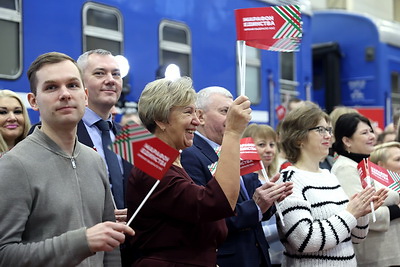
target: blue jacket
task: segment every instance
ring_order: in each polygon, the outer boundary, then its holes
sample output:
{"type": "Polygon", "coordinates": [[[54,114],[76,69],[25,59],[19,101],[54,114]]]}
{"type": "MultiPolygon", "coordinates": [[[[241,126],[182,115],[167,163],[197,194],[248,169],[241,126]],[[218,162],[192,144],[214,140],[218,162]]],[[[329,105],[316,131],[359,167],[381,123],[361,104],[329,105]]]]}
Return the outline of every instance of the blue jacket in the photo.
{"type": "MultiPolygon", "coordinates": [[[[220,267],[237,267],[271,266],[268,250],[269,246],[265,238],[259,217],[259,212],[255,203],[252,199],[255,189],[261,185],[256,174],[249,174],[242,176],[246,188],[241,187],[235,211],[237,215],[226,219],[226,223],[228,228],[228,236],[226,240],[218,249],[218,257],[217,262],[220,267]],[[250,199],[246,198],[245,189],[250,199]]],[[[212,177],[208,165],[217,161],[218,157],[214,150],[204,139],[195,134],[193,145],[182,152],[181,157],[181,162],[186,171],[196,184],[205,185],[212,177]]],[[[270,218],[276,209],[270,208],[263,216],[263,220],[270,218]]]]}

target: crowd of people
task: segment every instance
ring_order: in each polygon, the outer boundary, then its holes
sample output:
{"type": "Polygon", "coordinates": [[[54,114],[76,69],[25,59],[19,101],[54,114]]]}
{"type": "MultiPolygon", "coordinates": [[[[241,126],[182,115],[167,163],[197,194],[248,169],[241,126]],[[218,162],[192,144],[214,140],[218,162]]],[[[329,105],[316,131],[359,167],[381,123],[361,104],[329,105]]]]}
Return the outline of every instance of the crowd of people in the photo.
{"type": "Polygon", "coordinates": [[[39,55],[32,63],[27,73],[31,91],[26,98],[32,109],[39,112],[41,121],[31,126],[25,102],[11,90],[0,90],[0,209],[4,211],[0,224],[0,266],[221,266],[241,266],[388,266],[400,264],[400,200],[399,193],[375,181],[372,185],[362,186],[357,164],[368,159],[375,164],[392,172],[400,172],[400,144],[397,136],[397,122],[378,136],[371,121],[349,107],[338,107],[329,115],[312,102],[293,99],[288,103],[288,112],[277,128],[251,122],[251,103],[246,96],[233,97],[228,89],[218,86],[212,86],[196,91],[190,78],[182,77],[175,80],[159,78],[147,84],[139,99],[137,112],[126,113],[120,123],[115,121],[115,108],[121,94],[123,83],[118,63],[108,50],[98,49],[84,52],[76,61],[64,53],[52,52],[39,55]],[[132,122],[141,124],[153,135],[180,153],[159,181],[109,149],[124,124],[132,122]],[[250,137],[260,158],[260,168],[241,176],[240,139],[250,137]],[[127,225],[134,213],[136,218],[127,225]]]}

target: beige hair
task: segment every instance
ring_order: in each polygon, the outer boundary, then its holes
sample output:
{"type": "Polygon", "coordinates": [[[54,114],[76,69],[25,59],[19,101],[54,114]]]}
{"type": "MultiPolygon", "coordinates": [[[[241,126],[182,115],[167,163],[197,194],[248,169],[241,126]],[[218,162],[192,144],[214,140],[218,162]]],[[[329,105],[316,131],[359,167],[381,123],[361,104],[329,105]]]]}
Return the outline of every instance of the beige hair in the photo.
{"type": "Polygon", "coordinates": [[[280,140],[282,148],[285,153],[288,160],[293,163],[297,162],[301,154],[300,146],[302,142],[307,140],[308,136],[309,130],[310,129],[318,125],[318,124],[321,119],[325,119],[329,124],[330,120],[328,115],[323,111],[315,104],[313,105],[307,105],[297,108],[295,112],[289,112],[282,122],[279,132],[280,140]]]}
{"type": "MultiPolygon", "coordinates": [[[[0,90],[0,98],[7,97],[15,98],[18,101],[22,108],[22,111],[24,119],[24,123],[23,127],[24,127],[22,135],[17,138],[15,142],[15,144],[16,144],[25,138],[27,135],[31,126],[31,125],[27,110],[25,106],[19,96],[14,92],[13,91],[4,89],[5,90],[0,90]]],[[[8,151],[8,147],[5,141],[1,135],[0,136],[0,153],[7,151],[8,151]]]]}
{"type": "Polygon", "coordinates": [[[359,113],[356,109],[344,106],[337,106],[329,115],[329,116],[331,119],[331,121],[333,129],[335,128],[336,122],[341,115],[349,113],[359,113]]]}
{"type": "Polygon", "coordinates": [[[273,160],[268,168],[267,173],[268,177],[272,177],[274,175],[278,172],[278,155],[277,138],[277,134],[274,130],[273,128],[268,125],[261,125],[254,123],[247,126],[247,127],[243,133],[243,137],[251,137],[254,139],[256,138],[265,140],[270,138],[274,140],[276,144],[275,149],[275,155],[273,160]]]}
{"type": "Polygon", "coordinates": [[[182,77],[174,81],[166,79],[159,79],[149,83],[145,87],[140,97],[138,105],[138,110],[140,119],[145,127],[151,132],[154,133],[156,128],[156,121],[167,123],[171,108],[179,106],[185,106],[195,102],[196,98],[196,93],[193,88],[192,81],[189,77],[182,77]]]}
{"type": "Polygon", "coordinates": [[[370,155],[370,161],[376,164],[378,164],[379,161],[385,163],[386,163],[388,159],[388,155],[387,150],[392,147],[395,147],[400,148],[400,143],[395,141],[391,141],[393,142],[389,142],[385,143],[375,146],[373,151],[370,155]]]}

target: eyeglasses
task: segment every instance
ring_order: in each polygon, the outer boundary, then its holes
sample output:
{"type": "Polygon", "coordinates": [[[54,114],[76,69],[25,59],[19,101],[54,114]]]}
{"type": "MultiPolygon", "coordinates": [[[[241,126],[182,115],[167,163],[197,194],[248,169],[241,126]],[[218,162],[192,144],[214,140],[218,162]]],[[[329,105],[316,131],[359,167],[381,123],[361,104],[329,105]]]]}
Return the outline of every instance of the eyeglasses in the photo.
{"type": "Polygon", "coordinates": [[[317,126],[309,129],[308,130],[310,131],[315,130],[321,135],[326,135],[326,133],[329,133],[329,135],[332,135],[332,127],[317,126]]]}

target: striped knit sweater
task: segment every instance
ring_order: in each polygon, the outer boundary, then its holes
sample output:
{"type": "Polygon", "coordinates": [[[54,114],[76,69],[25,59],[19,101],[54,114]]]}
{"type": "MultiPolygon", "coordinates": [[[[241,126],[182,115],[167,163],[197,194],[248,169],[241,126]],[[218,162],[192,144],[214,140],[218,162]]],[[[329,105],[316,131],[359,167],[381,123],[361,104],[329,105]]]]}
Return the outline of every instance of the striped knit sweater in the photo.
{"type": "Polygon", "coordinates": [[[280,220],[277,219],[279,234],[282,242],[285,247],[284,257],[282,266],[344,266],[348,267],[357,265],[352,242],[357,243],[362,242],[365,238],[368,232],[368,225],[369,221],[368,216],[361,217],[357,220],[352,214],[345,210],[348,202],[348,198],[341,187],[336,177],[327,170],[319,170],[322,172],[317,173],[300,170],[293,166],[288,166],[282,173],[280,179],[284,181],[292,181],[294,184],[293,194],[289,196],[279,203],[280,208],[282,212],[285,226],[281,225],[280,220]]]}

